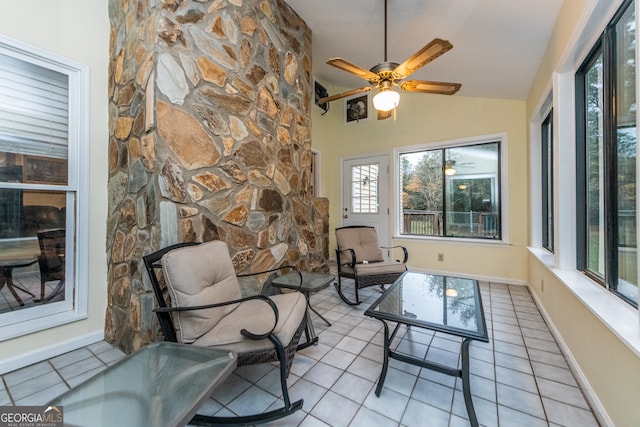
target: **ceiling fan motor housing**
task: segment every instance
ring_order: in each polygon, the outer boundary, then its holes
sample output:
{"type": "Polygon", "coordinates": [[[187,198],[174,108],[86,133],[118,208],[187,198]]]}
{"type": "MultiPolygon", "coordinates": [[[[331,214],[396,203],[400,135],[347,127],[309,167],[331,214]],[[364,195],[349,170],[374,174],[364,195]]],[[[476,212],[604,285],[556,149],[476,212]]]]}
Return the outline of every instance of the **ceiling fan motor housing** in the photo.
{"type": "Polygon", "coordinates": [[[393,74],[393,70],[400,64],[393,62],[383,62],[376,65],[369,70],[377,75],[378,79],[369,79],[370,84],[374,84],[378,82],[389,80],[394,81],[395,77],[393,74]]]}

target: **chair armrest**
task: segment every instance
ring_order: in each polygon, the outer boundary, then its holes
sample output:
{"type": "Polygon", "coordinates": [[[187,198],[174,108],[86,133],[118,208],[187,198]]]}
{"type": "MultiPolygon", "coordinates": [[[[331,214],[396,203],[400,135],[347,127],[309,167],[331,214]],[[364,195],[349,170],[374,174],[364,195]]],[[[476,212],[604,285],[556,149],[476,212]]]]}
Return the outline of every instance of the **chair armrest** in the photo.
{"type": "Polygon", "coordinates": [[[155,312],[176,312],[193,311],[219,307],[239,303],[246,301],[258,299],[267,303],[273,311],[275,320],[273,325],[267,333],[261,334],[255,334],[243,328],[240,332],[245,337],[256,340],[264,339],[271,335],[275,329],[279,318],[279,313],[276,305],[270,298],[260,295],[255,295],[233,300],[227,301],[219,303],[195,306],[175,307],[159,307],[152,310],[155,312]]]}
{"type": "Polygon", "coordinates": [[[344,263],[342,264],[347,265],[351,268],[354,268],[357,261],[356,259],[356,255],[354,250],[350,248],[345,248],[347,249],[336,249],[337,261],[337,262],[340,266],[340,253],[343,252],[350,252],[351,256],[351,262],[349,263],[344,263]]]}
{"type": "MultiPolygon", "coordinates": [[[[403,261],[400,263],[406,263],[408,259],[408,252],[406,248],[406,247],[399,245],[395,246],[389,247],[381,247],[381,249],[388,249],[401,248],[403,251],[403,261]]],[[[400,262],[400,260],[395,260],[398,262],[400,262]]]]}

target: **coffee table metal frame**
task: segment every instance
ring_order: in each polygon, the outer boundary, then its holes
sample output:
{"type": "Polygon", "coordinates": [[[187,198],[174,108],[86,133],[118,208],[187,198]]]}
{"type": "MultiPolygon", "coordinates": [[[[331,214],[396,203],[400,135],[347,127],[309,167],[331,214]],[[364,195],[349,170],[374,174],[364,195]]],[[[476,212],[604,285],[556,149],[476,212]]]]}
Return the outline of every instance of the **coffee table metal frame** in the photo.
{"type": "Polygon", "coordinates": [[[477,427],[478,423],[473,404],[471,395],[469,377],[469,345],[472,340],[478,340],[484,342],[489,342],[479,286],[477,280],[470,279],[473,283],[475,303],[475,315],[477,327],[476,331],[453,328],[441,323],[431,322],[419,319],[412,315],[403,313],[402,315],[378,310],[381,304],[389,298],[394,298],[402,300],[400,293],[400,287],[407,275],[424,274],[418,273],[406,272],[399,278],[365,311],[365,315],[382,321],[384,328],[384,353],[382,370],[375,390],[376,396],[380,396],[387,372],[389,359],[395,359],[407,363],[436,371],[445,374],[461,378],[465,404],[471,425],[477,427]],[[463,338],[461,345],[461,369],[455,368],[441,364],[420,359],[391,349],[391,343],[402,325],[409,327],[417,327],[457,336],[463,338]],[[388,322],[396,323],[393,332],[389,332],[388,322]]]}
{"type": "MultiPolygon", "coordinates": [[[[335,281],[335,276],[331,274],[318,272],[303,272],[293,271],[280,276],[273,277],[271,281],[271,285],[276,288],[295,289],[300,291],[305,295],[307,302],[307,309],[312,311],[319,317],[329,326],[332,324],[318,312],[310,303],[310,293],[317,292],[328,287],[331,283],[335,281]],[[302,283],[300,285],[300,275],[302,279],[302,283]]],[[[317,344],[318,340],[312,321],[311,317],[308,312],[307,317],[307,325],[305,329],[306,342],[299,344],[298,350],[317,344]]]]}

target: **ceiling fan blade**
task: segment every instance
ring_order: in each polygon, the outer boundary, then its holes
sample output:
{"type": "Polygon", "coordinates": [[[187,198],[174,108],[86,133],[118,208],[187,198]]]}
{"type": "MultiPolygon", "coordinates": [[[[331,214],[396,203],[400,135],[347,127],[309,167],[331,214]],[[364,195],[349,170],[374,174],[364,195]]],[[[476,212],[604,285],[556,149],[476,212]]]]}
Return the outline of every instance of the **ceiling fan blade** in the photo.
{"type": "Polygon", "coordinates": [[[411,80],[400,83],[400,90],[411,92],[432,93],[436,94],[453,95],[461,88],[461,83],[437,82],[418,80],[411,80]]]}
{"type": "Polygon", "coordinates": [[[375,87],[369,86],[365,87],[364,87],[357,89],[352,90],[338,94],[322,98],[318,100],[318,103],[321,104],[329,102],[346,97],[357,94],[367,92],[373,89],[375,87]]]}
{"type": "Polygon", "coordinates": [[[330,65],[350,73],[367,80],[371,83],[375,83],[379,81],[380,77],[376,74],[370,71],[360,67],[345,60],[341,58],[330,58],[326,63],[330,65]]]}
{"type": "Polygon", "coordinates": [[[429,43],[393,70],[394,78],[399,79],[406,78],[417,70],[440,56],[450,50],[453,46],[449,41],[436,38],[429,43]]]}

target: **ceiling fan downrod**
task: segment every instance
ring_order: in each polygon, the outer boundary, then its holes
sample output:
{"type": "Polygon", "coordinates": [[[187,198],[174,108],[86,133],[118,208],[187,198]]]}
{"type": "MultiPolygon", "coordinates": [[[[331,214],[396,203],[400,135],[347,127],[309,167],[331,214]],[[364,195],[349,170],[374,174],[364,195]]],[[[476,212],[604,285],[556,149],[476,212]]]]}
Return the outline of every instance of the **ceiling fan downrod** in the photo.
{"type": "Polygon", "coordinates": [[[384,0],[384,62],[387,62],[387,0],[384,0]]]}

